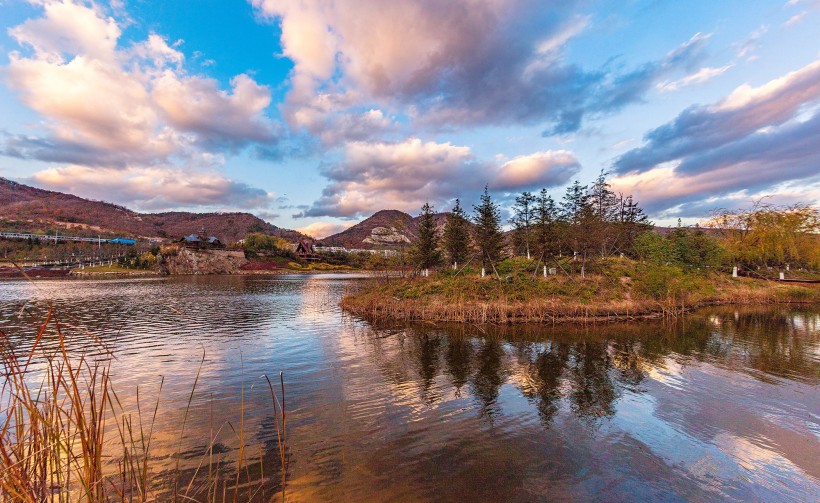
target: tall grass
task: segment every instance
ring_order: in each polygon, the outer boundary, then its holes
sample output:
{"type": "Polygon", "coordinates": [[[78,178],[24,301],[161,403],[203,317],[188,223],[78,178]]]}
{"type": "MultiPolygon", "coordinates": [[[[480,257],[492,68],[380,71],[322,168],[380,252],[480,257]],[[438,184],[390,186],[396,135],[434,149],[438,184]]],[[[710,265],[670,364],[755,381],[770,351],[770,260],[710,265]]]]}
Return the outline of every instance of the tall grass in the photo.
{"type": "Polygon", "coordinates": [[[5,377],[0,393],[0,495],[2,501],[27,502],[64,502],[243,501],[268,501],[285,496],[287,467],[285,396],[284,377],[280,372],[279,395],[266,375],[276,427],[281,479],[266,477],[261,450],[258,463],[250,460],[246,447],[245,394],[243,385],[237,429],[229,422],[211,429],[206,449],[202,452],[193,473],[183,477],[180,465],[183,437],[204,361],[204,354],[189,395],[178,437],[175,468],[169,473],[157,469],[158,459],[152,455],[152,441],[157,433],[157,417],[161,405],[162,381],[156,398],[146,410],[138,388],[136,392],[136,405],[130,408],[124,406],[113,386],[111,376],[112,354],[102,345],[103,358],[71,350],[53,308],[49,309],[30,349],[18,350],[6,334],[0,331],[0,364],[5,377]],[[229,430],[238,444],[233,474],[227,469],[225,460],[213,449],[221,435],[229,430]],[[56,349],[46,349],[42,341],[47,333],[58,341],[56,349]]]}

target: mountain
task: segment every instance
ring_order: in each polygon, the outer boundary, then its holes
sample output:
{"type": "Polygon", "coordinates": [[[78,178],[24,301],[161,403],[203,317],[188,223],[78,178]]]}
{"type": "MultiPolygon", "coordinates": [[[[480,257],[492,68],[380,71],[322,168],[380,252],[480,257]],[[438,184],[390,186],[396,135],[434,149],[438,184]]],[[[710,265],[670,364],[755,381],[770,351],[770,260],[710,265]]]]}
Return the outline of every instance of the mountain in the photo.
{"type": "Polygon", "coordinates": [[[241,239],[250,232],[262,232],[280,236],[290,241],[295,241],[307,238],[303,234],[274,226],[251,214],[239,212],[225,213],[197,213],[185,212],[139,213],[114,204],[86,199],[69,194],[45,190],[17,183],[0,177],[0,225],[3,230],[40,233],[57,228],[62,232],[78,235],[93,236],[102,235],[106,237],[122,235],[150,238],[175,239],[198,231],[204,226],[208,234],[214,235],[224,242],[233,242],[241,239]]]}
{"type": "MultiPolygon", "coordinates": [[[[397,210],[381,210],[359,223],[341,232],[320,240],[320,244],[324,246],[337,246],[352,249],[393,249],[412,242],[417,236],[417,231],[419,218],[397,210]]],[[[437,227],[442,228],[446,220],[446,213],[439,213],[434,215],[437,227]]]]}

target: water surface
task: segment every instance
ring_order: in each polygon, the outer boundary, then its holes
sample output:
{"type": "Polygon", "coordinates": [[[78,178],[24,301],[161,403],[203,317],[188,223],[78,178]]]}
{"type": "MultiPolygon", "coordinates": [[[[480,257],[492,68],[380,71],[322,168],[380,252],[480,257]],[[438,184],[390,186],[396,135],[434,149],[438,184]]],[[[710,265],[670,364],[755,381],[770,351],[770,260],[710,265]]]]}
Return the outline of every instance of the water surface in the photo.
{"type": "MultiPolygon", "coordinates": [[[[0,329],[18,346],[29,344],[47,310],[45,299],[52,299],[75,351],[99,352],[96,336],[112,350],[115,387],[126,403],[134,404],[137,386],[145,405],[155,399],[160,383],[164,379],[154,452],[158,467],[174,464],[180,424],[199,363],[205,355],[182,447],[184,469],[193,470],[214,431],[219,432],[219,452],[226,470],[235,457],[241,397],[245,402],[245,441],[251,458],[262,458],[270,492],[277,491],[278,455],[270,396],[262,375],[285,375],[288,414],[288,501],[668,501],[703,500],[820,501],[820,308],[708,309],[674,323],[641,323],[626,325],[492,327],[419,325],[379,327],[345,316],[338,308],[339,297],[361,279],[348,275],[265,277],[195,277],[91,281],[0,282],[0,329]]],[[[57,344],[52,335],[44,344],[57,344]]]]}

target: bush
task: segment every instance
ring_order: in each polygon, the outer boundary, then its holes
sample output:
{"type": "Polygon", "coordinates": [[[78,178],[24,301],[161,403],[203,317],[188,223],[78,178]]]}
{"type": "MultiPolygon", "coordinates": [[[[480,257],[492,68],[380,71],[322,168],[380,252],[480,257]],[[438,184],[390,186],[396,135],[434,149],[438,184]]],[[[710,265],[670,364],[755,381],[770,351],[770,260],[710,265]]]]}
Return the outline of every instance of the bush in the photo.
{"type": "Polygon", "coordinates": [[[696,289],[697,283],[693,275],[686,274],[679,266],[671,265],[648,265],[639,268],[633,279],[633,283],[636,292],[654,300],[675,304],[685,301],[691,291],[696,289]]]}
{"type": "Polygon", "coordinates": [[[290,246],[288,242],[282,238],[260,233],[254,233],[246,235],[244,242],[244,249],[246,252],[255,253],[264,252],[273,253],[290,251],[290,246]]]}
{"type": "Polygon", "coordinates": [[[715,267],[721,264],[725,253],[718,241],[698,228],[691,229],[679,226],[667,236],[663,236],[653,231],[646,232],[638,236],[635,241],[635,249],[638,256],[642,261],[658,265],[675,265],[695,267],[715,267]]]}

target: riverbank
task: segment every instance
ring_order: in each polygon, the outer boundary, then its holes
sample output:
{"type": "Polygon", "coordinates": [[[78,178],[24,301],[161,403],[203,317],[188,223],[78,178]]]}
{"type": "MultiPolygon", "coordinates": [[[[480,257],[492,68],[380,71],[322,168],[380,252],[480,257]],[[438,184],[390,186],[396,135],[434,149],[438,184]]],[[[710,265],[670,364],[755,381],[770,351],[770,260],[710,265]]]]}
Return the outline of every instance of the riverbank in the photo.
{"type": "Polygon", "coordinates": [[[820,303],[820,284],[789,284],[750,278],[733,278],[727,274],[712,272],[683,273],[675,267],[646,265],[625,261],[614,261],[596,274],[589,274],[583,279],[579,275],[561,274],[546,277],[527,275],[521,271],[505,276],[503,282],[490,276],[483,278],[472,275],[455,275],[449,272],[441,272],[430,277],[373,279],[342,299],[341,306],[347,312],[371,321],[410,321],[511,324],[516,323],[540,323],[622,321],[673,316],[698,307],[727,304],[754,305],[785,303],[820,303]]]}

